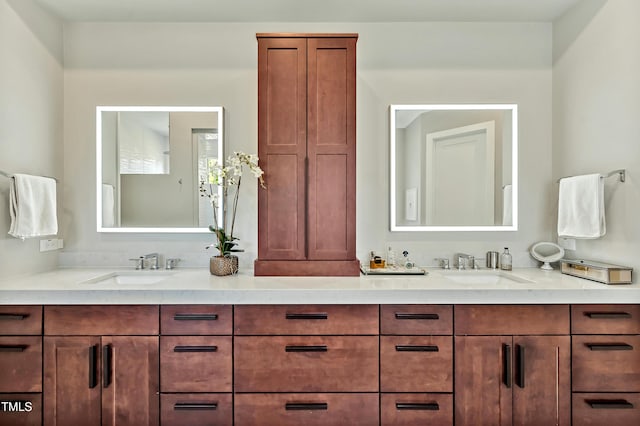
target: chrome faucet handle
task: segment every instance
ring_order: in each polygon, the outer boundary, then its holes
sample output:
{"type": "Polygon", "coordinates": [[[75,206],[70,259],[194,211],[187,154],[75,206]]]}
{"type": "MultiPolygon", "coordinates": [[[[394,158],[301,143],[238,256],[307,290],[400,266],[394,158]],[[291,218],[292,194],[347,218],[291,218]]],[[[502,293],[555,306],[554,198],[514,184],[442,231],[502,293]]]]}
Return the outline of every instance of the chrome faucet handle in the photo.
{"type": "Polygon", "coordinates": [[[443,269],[450,269],[449,260],[448,258],[435,258],[434,260],[438,261],[439,266],[443,269]]]}
{"type": "Polygon", "coordinates": [[[137,258],[131,258],[128,260],[136,262],[135,267],[136,270],[140,270],[144,269],[144,258],[145,257],[141,256],[137,258]]]}
{"type": "Polygon", "coordinates": [[[479,262],[485,260],[485,258],[474,258],[473,265],[473,269],[476,270],[480,269],[479,262]]]}
{"type": "Polygon", "coordinates": [[[178,262],[182,260],[178,258],[167,258],[165,264],[165,269],[169,270],[177,268],[176,267],[178,262]]]}

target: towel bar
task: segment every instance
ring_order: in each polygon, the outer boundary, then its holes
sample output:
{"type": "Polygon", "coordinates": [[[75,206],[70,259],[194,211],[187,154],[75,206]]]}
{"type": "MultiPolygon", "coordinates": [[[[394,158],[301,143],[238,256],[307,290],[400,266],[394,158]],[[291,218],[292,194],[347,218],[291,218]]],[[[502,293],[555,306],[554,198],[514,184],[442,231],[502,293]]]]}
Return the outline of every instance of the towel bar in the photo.
{"type": "MultiPolygon", "coordinates": [[[[619,175],[619,181],[621,182],[625,182],[626,180],[626,169],[618,169],[620,170],[615,170],[610,172],[606,174],[601,174],[601,178],[608,178],[615,175],[619,175]]],[[[558,183],[563,179],[571,177],[575,177],[573,176],[566,176],[557,180],[558,183]]]]}
{"type": "MultiPolygon", "coordinates": [[[[0,175],[9,178],[13,178],[13,175],[10,174],[1,170],[0,171],[0,175]]],[[[50,178],[57,182],[59,181],[56,178],[52,177],[42,176],[45,177],[50,178]]]]}

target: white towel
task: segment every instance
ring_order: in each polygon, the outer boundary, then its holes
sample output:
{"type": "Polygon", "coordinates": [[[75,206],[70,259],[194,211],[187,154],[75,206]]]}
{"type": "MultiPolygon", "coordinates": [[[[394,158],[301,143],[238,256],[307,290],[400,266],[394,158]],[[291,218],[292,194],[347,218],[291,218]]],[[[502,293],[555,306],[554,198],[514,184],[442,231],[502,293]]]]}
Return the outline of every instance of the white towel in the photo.
{"type": "Polygon", "coordinates": [[[49,178],[19,174],[15,174],[10,183],[10,212],[11,222],[9,235],[22,239],[34,237],[53,235],[57,234],[58,230],[56,206],[56,180],[49,178]]]}
{"type": "Polygon", "coordinates": [[[503,218],[502,225],[506,226],[510,226],[513,224],[512,215],[512,184],[508,184],[503,187],[503,218]]]}
{"type": "Polygon", "coordinates": [[[567,238],[590,239],[602,237],[606,232],[604,201],[604,182],[599,174],[591,174],[560,179],[559,190],[558,223],[558,236],[567,238]]]}
{"type": "Polygon", "coordinates": [[[109,184],[102,184],[102,227],[113,227],[115,219],[114,200],[114,187],[109,184]]]}

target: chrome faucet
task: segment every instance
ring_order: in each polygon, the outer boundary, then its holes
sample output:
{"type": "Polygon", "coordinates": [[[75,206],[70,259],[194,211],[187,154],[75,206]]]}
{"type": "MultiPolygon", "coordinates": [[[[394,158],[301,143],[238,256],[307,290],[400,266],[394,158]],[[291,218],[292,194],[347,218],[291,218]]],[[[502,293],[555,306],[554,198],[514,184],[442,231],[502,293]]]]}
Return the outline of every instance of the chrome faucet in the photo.
{"type": "Polygon", "coordinates": [[[464,253],[456,253],[454,257],[454,263],[458,270],[462,270],[467,269],[468,264],[469,266],[470,264],[472,269],[473,268],[475,263],[475,259],[473,255],[469,255],[464,253]]]}
{"type": "Polygon", "coordinates": [[[169,270],[174,269],[176,268],[177,264],[181,259],[177,258],[167,258],[166,261],[165,265],[165,269],[169,270]]]}
{"type": "Polygon", "coordinates": [[[443,269],[447,269],[446,270],[450,269],[449,259],[447,258],[435,258],[434,260],[438,261],[438,265],[443,269]]]}
{"type": "Polygon", "coordinates": [[[149,269],[154,270],[160,269],[159,268],[158,261],[159,257],[158,253],[149,253],[151,254],[144,255],[144,259],[149,260],[149,269]]]}

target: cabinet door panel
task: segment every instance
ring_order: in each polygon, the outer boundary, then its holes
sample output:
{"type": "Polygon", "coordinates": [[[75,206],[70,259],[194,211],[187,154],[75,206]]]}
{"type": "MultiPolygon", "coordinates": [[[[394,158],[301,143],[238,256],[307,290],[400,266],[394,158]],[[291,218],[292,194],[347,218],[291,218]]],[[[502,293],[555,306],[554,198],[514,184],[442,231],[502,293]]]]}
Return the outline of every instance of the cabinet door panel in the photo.
{"type": "Polygon", "coordinates": [[[42,338],[34,336],[10,336],[8,337],[0,337],[0,392],[42,392],[42,338]]]}
{"type": "Polygon", "coordinates": [[[571,309],[572,329],[572,334],[640,334],[640,305],[572,305],[571,309]]]}
{"type": "Polygon", "coordinates": [[[511,336],[456,336],[455,341],[456,354],[455,359],[455,424],[462,426],[506,426],[512,424],[512,395],[513,391],[510,366],[512,340],[511,336]]]}
{"type": "Polygon", "coordinates": [[[160,317],[161,334],[166,335],[228,335],[232,334],[233,311],[231,305],[162,305],[160,317]]]}
{"type": "Polygon", "coordinates": [[[571,424],[571,373],[570,336],[515,336],[514,341],[513,366],[514,376],[513,409],[514,425],[557,425],[562,426],[571,424]]]}
{"type": "Polygon", "coordinates": [[[604,425],[621,426],[636,426],[640,424],[640,393],[573,393],[573,424],[577,426],[600,426],[604,425]]]}
{"type": "Polygon", "coordinates": [[[38,335],[42,334],[42,306],[26,305],[28,306],[0,306],[0,335],[38,335]]]}
{"type": "Polygon", "coordinates": [[[100,425],[101,419],[100,385],[101,377],[101,362],[100,341],[99,337],[44,337],[44,408],[43,413],[44,425],[58,425],[62,426],[71,425],[96,426],[100,425]],[[95,356],[91,359],[91,350],[95,356]]]}
{"type": "Polygon", "coordinates": [[[203,393],[195,394],[161,394],[161,422],[162,426],[209,426],[213,425],[218,426],[233,426],[233,411],[232,394],[228,393],[215,394],[203,393]]]}
{"type": "Polygon", "coordinates": [[[157,425],[159,421],[159,376],[158,338],[150,336],[104,336],[102,340],[103,357],[102,398],[102,426],[132,426],[157,425]]]}
{"type": "Polygon", "coordinates": [[[451,335],[453,332],[453,307],[450,305],[380,305],[380,332],[384,335],[451,335]]]}
{"type": "Polygon", "coordinates": [[[427,425],[448,426],[453,424],[453,399],[451,394],[443,394],[383,393],[381,396],[381,426],[404,426],[427,425]]]}

